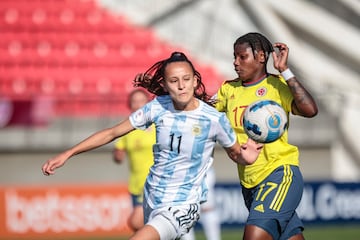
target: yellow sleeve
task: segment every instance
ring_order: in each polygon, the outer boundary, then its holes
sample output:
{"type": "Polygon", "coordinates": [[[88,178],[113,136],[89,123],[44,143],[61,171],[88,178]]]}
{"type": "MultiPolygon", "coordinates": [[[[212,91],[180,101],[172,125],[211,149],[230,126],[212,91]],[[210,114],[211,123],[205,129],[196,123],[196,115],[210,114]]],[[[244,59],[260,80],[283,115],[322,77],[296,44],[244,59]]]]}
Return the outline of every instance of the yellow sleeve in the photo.
{"type": "Polygon", "coordinates": [[[120,150],[124,150],[126,149],[126,145],[125,136],[124,136],[120,138],[115,142],[114,146],[115,148],[116,149],[120,150]]]}
{"type": "Polygon", "coordinates": [[[226,92],[226,87],[225,83],[223,83],[217,92],[215,96],[216,102],[215,107],[218,111],[223,112],[225,112],[227,107],[227,99],[226,95],[227,91],[226,92]]]}

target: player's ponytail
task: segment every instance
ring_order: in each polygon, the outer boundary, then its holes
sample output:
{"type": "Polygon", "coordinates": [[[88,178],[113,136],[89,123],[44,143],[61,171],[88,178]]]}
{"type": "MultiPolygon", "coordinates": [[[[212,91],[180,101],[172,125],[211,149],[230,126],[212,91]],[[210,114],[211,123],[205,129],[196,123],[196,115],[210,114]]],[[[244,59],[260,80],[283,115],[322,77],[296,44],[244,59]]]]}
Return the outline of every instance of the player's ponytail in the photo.
{"type": "Polygon", "coordinates": [[[173,52],[169,58],[164,60],[159,61],[152,66],[143,74],[137,75],[134,81],[134,87],[144,87],[150,92],[158,96],[170,94],[164,90],[162,83],[164,79],[165,71],[166,67],[169,63],[176,62],[187,62],[193,70],[194,74],[197,78],[198,83],[195,89],[194,96],[199,99],[202,100],[211,105],[214,104],[210,97],[206,92],[204,84],[202,83],[201,74],[196,70],[191,61],[187,58],[185,54],[181,52],[173,52]]]}

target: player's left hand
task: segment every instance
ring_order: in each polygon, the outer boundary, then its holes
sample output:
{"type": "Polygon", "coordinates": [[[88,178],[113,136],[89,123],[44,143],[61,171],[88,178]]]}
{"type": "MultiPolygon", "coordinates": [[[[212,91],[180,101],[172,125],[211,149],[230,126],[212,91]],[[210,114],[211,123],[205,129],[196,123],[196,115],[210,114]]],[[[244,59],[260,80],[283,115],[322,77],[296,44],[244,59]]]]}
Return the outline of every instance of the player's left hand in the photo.
{"type": "Polygon", "coordinates": [[[287,61],[288,59],[289,49],[286,44],[277,42],[273,44],[274,48],[278,50],[276,52],[276,50],[272,52],[274,67],[276,69],[280,72],[282,72],[288,68],[287,61]]]}

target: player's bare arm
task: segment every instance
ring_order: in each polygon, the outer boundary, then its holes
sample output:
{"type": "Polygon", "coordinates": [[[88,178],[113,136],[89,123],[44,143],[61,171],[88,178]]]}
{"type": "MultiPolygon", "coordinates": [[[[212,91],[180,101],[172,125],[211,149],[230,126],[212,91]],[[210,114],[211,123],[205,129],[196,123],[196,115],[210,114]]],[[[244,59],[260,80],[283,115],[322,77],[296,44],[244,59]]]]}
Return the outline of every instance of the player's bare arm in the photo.
{"type": "Polygon", "coordinates": [[[45,163],[42,167],[43,175],[50,175],[54,174],[56,169],[64,165],[67,160],[73,156],[99,147],[104,145],[112,141],[116,138],[121,136],[133,130],[133,128],[128,118],[122,122],[114,127],[105,129],[97,132],[79,143],[71,148],[48,160],[45,163]]]}
{"type": "MultiPolygon", "coordinates": [[[[314,117],[318,111],[316,103],[311,95],[298,80],[295,75],[286,80],[290,90],[293,96],[294,100],[292,104],[292,113],[296,115],[300,115],[306,117],[314,117]]],[[[274,62],[274,68],[278,70],[281,73],[288,69],[287,60],[288,62],[289,49],[286,44],[282,43],[276,43],[272,46],[278,51],[274,51],[272,54],[274,62]]]]}
{"type": "Polygon", "coordinates": [[[317,106],[313,98],[310,94],[302,85],[297,79],[296,77],[293,78],[287,81],[287,83],[294,98],[294,100],[292,103],[292,113],[296,115],[300,115],[306,117],[314,117],[318,112],[317,106]]]}

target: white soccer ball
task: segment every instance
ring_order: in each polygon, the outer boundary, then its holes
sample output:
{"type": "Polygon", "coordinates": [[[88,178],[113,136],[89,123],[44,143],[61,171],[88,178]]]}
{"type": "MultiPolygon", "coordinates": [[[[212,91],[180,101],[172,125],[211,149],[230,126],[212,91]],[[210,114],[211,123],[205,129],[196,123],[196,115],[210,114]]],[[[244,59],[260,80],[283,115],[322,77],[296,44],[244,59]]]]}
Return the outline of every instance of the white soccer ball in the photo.
{"type": "Polygon", "coordinates": [[[286,113],[282,107],[276,102],[271,100],[258,100],[249,105],[245,110],[243,117],[243,127],[246,134],[252,139],[257,142],[262,143],[270,143],[275,141],[281,137],[285,131],[288,125],[288,118],[286,113]]]}

